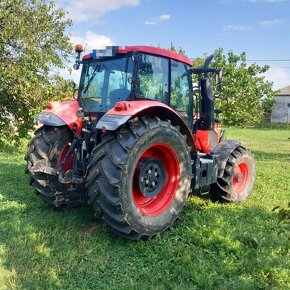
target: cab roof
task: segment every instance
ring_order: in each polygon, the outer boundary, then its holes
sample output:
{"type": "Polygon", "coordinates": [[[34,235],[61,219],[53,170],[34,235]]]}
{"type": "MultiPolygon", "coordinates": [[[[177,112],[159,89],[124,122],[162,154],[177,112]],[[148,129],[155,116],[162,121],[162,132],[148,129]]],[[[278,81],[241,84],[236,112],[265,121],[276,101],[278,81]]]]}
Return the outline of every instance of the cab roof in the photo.
{"type": "MultiPolygon", "coordinates": [[[[185,56],[185,55],[172,51],[165,49],[160,48],[151,46],[126,46],[122,47],[120,46],[118,47],[111,47],[113,52],[114,50],[116,54],[116,55],[121,54],[126,54],[132,52],[142,52],[165,57],[182,62],[186,64],[191,66],[192,64],[192,60],[185,56]]],[[[94,58],[94,55],[96,55],[96,50],[93,50],[93,53],[88,54],[83,57],[83,59],[89,59],[94,58]]],[[[110,55],[111,57],[115,55],[110,55]]]]}

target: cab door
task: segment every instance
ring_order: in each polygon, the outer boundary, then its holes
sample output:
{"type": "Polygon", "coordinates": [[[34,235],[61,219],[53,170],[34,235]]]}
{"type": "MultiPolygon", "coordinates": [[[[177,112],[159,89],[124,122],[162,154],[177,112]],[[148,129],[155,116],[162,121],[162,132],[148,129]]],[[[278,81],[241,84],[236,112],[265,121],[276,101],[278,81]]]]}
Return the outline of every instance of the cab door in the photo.
{"type": "Polygon", "coordinates": [[[181,117],[185,122],[192,132],[193,126],[193,116],[194,112],[193,103],[193,93],[192,86],[191,67],[181,62],[171,60],[170,70],[171,74],[170,83],[170,107],[174,109],[181,117]]]}

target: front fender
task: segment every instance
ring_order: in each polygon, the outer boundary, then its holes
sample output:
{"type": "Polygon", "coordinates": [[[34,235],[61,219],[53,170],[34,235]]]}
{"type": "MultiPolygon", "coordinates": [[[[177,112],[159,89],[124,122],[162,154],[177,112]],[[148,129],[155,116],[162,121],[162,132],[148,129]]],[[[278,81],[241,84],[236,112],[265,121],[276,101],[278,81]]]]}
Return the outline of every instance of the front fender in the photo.
{"type": "Polygon", "coordinates": [[[125,101],[119,102],[101,118],[97,124],[97,129],[108,130],[113,131],[117,129],[124,124],[130,119],[135,117],[148,116],[154,116],[158,117],[163,120],[167,119],[171,121],[174,126],[179,126],[182,134],[187,136],[187,143],[192,149],[196,149],[195,148],[192,136],[190,131],[188,127],[179,115],[172,109],[168,106],[164,104],[157,101],[144,100],[140,101],[125,101]]]}
{"type": "Polygon", "coordinates": [[[47,108],[40,113],[36,118],[35,121],[44,125],[53,126],[59,126],[68,125],[71,130],[77,129],[77,133],[80,134],[82,127],[82,120],[77,117],[77,111],[80,107],[78,102],[75,100],[71,101],[51,102],[48,104],[47,108]]]}

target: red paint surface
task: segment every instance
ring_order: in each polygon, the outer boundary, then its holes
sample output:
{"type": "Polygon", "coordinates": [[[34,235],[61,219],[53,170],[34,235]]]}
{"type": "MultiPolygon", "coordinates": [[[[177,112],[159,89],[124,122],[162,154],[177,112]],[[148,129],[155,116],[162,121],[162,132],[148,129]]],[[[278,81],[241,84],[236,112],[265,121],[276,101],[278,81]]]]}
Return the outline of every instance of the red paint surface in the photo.
{"type": "MultiPolygon", "coordinates": [[[[123,47],[119,47],[117,51],[118,54],[126,54],[132,52],[142,52],[161,56],[176,60],[182,62],[191,66],[192,64],[192,60],[185,56],[176,52],[165,49],[149,46],[125,46],[123,47]]],[[[92,58],[91,54],[88,54],[83,57],[83,59],[88,59],[92,58]]]]}
{"type": "Polygon", "coordinates": [[[82,125],[82,120],[78,119],[76,114],[78,109],[80,108],[79,103],[75,100],[71,100],[73,101],[54,102],[50,102],[48,106],[49,110],[47,107],[44,111],[45,112],[49,112],[53,113],[59,117],[62,120],[72,129],[75,125],[76,123],[77,127],[77,133],[79,134],[81,133],[82,125]]]}
{"type": "Polygon", "coordinates": [[[123,101],[116,103],[117,107],[117,109],[113,108],[106,113],[109,115],[114,115],[129,116],[133,116],[140,112],[145,111],[143,110],[153,107],[158,108],[165,108],[169,110],[175,114],[177,114],[173,109],[166,105],[160,102],[147,100],[141,101],[142,100],[138,101],[123,101]],[[121,110],[118,109],[121,107],[125,108],[121,110]]]}
{"type": "MultiPolygon", "coordinates": [[[[64,172],[65,172],[72,168],[72,160],[73,152],[71,152],[71,153],[68,157],[68,158],[64,167],[64,172]]],[[[65,157],[70,147],[68,144],[61,153],[58,163],[58,164],[60,168],[61,164],[65,157]]]]}
{"type": "Polygon", "coordinates": [[[87,54],[83,56],[82,59],[84,60],[91,59],[92,58],[91,54],[87,54]]]}
{"type": "Polygon", "coordinates": [[[145,216],[157,216],[161,214],[167,210],[174,200],[179,183],[180,179],[180,173],[179,162],[177,156],[175,152],[169,145],[165,144],[154,144],[142,153],[139,159],[138,163],[147,158],[152,158],[160,160],[163,164],[166,172],[167,173],[167,177],[164,185],[160,192],[154,197],[150,198],[143,195],[140,190],[138,184],[138,177],[135,170],[133,178],[132,191],[133,199],[137,209],[145,216]]]}
{"type": "Polygon", "coordinates": [[[210,145],[209,134],[209,132],[205,130],[197,130],[195,135],[194,136],[194,142],[196,149],[202,152],[206,153],[210,153],[212,149],[210,145]]]}
{"type": "Polygon", "coordinates": [[[218,142],[220,134],[219,133],[217,127],[215,127],[214,130],[209,131],[205,130],[197,130],[195,135],[194,133],[193,137],[194,143],[197,150],[204,153],[210,153],[217,144],[218,146],[219,140],[218,142]],[[216,141],[214,146],[213,148],[210,142],[210,133],[213,134],[215,134],[216,141]]]}
{"type": "Polygon", "coordinates": [[[182,134],[188,136],[187,141],[188,145],[195,149],[191,133],[188,127],[181,117],[179,116],[177,112],[165,104],[157,101],[145,100],[138,100],[136,101],[125,101],[117,102],[121,104],[121,106],[118,106],[118,109],[113,108],[106,113],[106,115],[114,115],[136,117],[144,116],[149,115],[147,116],[153,115],[165,120],[169,119],[174,126],[179,126],[182,134]],[[124,107],[120,112],[119,107],[124,107]]]}

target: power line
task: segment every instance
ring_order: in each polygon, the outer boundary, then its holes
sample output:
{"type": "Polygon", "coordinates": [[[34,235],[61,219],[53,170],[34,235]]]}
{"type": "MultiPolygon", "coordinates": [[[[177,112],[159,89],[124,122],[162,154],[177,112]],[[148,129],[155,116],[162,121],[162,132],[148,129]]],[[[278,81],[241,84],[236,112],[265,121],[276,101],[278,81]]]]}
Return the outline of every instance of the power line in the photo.
{"type": "Polygon", "coordinates": [[[290,61],[290,59],[263,59],[265,60],[261,59],[249,59],[245,61],[249,61],[264,62],[279,62],[290,61]]]}

